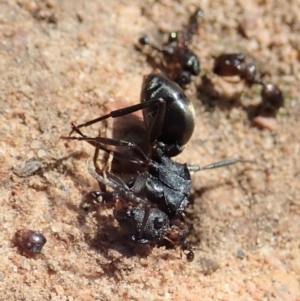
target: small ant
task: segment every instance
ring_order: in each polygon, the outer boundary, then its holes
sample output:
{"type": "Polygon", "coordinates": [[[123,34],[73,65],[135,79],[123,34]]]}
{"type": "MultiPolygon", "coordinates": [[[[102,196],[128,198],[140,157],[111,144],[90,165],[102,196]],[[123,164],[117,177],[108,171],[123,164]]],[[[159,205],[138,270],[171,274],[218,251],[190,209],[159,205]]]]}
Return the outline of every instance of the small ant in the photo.
{"type": "Polygon", "coordinates": [[[225,53],[227,54],[222,54],[216,57],[213,69],[214,73],[220,76],[238,76],[245,81],[246,85],[250,87],[254,84],[258,84],[262,86],[261,92],[262,102],[261,106],[261,110],[265,113],[271,113],[275,114],[284,104],[284,98],[281,90],[277,86],[272,83],[266,82],[263,79],[263,75],[259,73],[255,64],[254,61],[246,57],[246,55],[242,53],[225,53]]]}
{"type": "Polygon", "coordinates": [[[169,35],[168,41],[164,44],[161,47],[151,43],[147,35],[142,36],[139,40],[139,44],[143,46],[148,45],[154,50],[162,54],[163,58],[161,67],[166,71],[168,77],[173,81],[174,81],[182,87],[184,87],[191,82],[191,77],[199,74],[200,70],[200,62],[196,54],[188,48],[190,42],[197,31],[199,26],[199,21],[203,16],[203,11],[197,8],[193,15],[191,15],[187,28],[182,30],[183,31],[171,32],[169,35]]]}
{"type": "Polygon", "coordinates": [[[179,86],[163,75],[151,74],[144,77],[141,93],[141,102],[137,104],[110,112],[110,113],[77,126],[73,124],[71,133],[76,132],[79,136],[60,137],[64,139],[86,141],[95,146],[94,161],[94,167],[88,166],[89,173],[98,181],[99,185],[104,185],[110,187],[115,198],[126,202],[125,206],[115,206],[114,215],[121,226],[129,232],[133,242],[140,243],[150,243],[166,238],[179,243],[188,260],[194,259],[193,249],[185,239],[185,231],[175,225],[179,218],[185,219],[185,211],[188,205],[188,199],[191,187],[191,179],[190,172],[211,169],[246,161],[237,158],[224,160],[201,167],[197,165],[183,164],[175,162],[170,158],[182,152],[185,144],[189,141],[193,133],[195,125],[195,117],[193,105],[179,86]],[[148,141],[152,149],[148,157],[139,146],[132,142],[117,139],[102,137],[87,137],[79,129],[109,118],[115,118],[136,112],[140,110],[143,112],[144,122],[148,132],[148,141]],[[109,152],[106,145],[127,147],[135,152],[135,156],[126,158],[122,153],[114,152],[115,159],[125,159],[135,164],[144,166],[145,170],[128,183],[124,183],[121,179],[110,173],[106,173],[106,177],[103,176],[101,171],[97,164],[99,149],[109,152]]]}

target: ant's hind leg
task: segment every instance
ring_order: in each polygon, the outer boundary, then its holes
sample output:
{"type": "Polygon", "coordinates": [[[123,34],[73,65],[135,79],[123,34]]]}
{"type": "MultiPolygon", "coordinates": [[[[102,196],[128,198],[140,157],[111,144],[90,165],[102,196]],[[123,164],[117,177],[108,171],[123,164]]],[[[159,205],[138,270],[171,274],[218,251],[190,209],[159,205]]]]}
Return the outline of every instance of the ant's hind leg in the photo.
{"type": "Polygon", "coordinates": [[[92,165],[89,161],[87,167],[88,171],[93,178],[99,182],[111,188],[115,194],[116,195],[123,199],[128,201],[135,205],[144,205],[148,206],[149,202],[140,198],[135,195],[121,179],[114,175],[110,173],[106,173],[106,178],[100,174],[98,169],[97,171],[92,165]]]}
{"type": "MultiPolygon", "coordinates": [[[[96,148],[96,150],[94,156],[94,164],[96,159],[97,161],[98,153],[99,149],[109,152],[110,150],[106,149],[103,145],[108,145],[115,146],[126,147],[131,150],[132,150],[138,154],[142,157],[142,159],[134,158],[136,159],[132,161],[136,161],[138,164],[147,165],[149,160],[149,159],[146,155],[138,145],[132,142],[127,141],[118,139],[102,137],[99,136],[95,137],[89,137],[82,134],[82,136],[80,137],[71,137],[61,136],[61,139],[70,140],[86,141],[87,142],[96,147],[98,147],[98,152],[96,148]]],[[[116,157],[120,157],[124,160],[125,156],[117,152],[113,152],[116,154],[116,157]]],[[[77,126],[72,129],[77,132],[77,126]]],[[[96,166],[97,168],[97,164],[95,164],[96,166]]]]}

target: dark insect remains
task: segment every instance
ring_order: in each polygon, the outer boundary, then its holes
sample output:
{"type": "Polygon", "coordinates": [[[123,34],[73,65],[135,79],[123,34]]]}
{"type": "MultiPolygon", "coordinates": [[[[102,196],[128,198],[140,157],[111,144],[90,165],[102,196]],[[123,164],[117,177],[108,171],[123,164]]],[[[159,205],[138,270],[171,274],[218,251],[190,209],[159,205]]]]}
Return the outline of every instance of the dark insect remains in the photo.
{"type": "Polygon", "coordinates": [[[233,164],[243,160],[235,159],[229,159],[221,161],[202,167],[195,165],[177,163],[171,158],[182,152],[186,143],[190,140],[194,130],[195,122],[194,108],[182,89],[175,83],[163,75],[157,74],[151,74],[144,77],[141,92],[140,103],[110,112],[110,113],[79,125],[72,124],[72,130],[69,137],[62,136],[62,139],[86,141],[95,147],[94,160],[94,166],[88,164],[88,171],[98,182],[100,187],[106,186],[111,188],[110,192],[103,191],[95,192],[94,196],[109,195],[115,199],[114,216],[122,228],[127,231],[132,241],[139,244],[156,244],[164,240],[170,242],[174,245],[180,245],[188,260],[193,260],[194,256],[193,248],[186,239],[187,233],[185,222],[185,212],[189,202],[188,200],[191,187],[191,181],[190,172],[216,168],[233,164]],[[89,137],[83,134],[80,129],[109,118],[115,118],[139,111],[143,111],[144,123],[148,133],[148,142],[151,149],[147,155],[139,146],[132,142],[116,139],[97,136],[89,137]],[[120,146],[132,150],[132,156],[126,156],[121,152],[113,152],[114,158],[121,160],[127,160],[133,163],[144,167],[144,171],[138,174],[130,181],[126,183],[120,178],[108,171],[104,172],[99,168],[97,161],[99,150],[109,152],[108,146],[120,146]],[[71,136],[75,132],[80,136],[71,136]]]}

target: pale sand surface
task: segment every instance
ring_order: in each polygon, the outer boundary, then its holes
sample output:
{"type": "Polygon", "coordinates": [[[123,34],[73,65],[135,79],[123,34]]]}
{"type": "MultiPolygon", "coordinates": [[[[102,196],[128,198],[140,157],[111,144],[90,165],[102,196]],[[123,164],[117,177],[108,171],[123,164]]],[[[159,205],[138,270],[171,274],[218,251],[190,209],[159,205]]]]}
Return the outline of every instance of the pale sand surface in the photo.
{"type": "MultiPolygon", "coordinates": [[[[299,131],[300,125],[299,83],[300,69],[300,6],[298,1],[197,1],[193,0],[179,1],[104,1],[8,0],[0,2],[0,186],[0,300],[10,301],[59,300],[175,300],[273,300],[300,301],[300,258],[299,253],[300,201],[299,197],[300,149],[299,131]],[[191,264],[180,258],[179,249],[154,248],[148,257],[138,256],[120,230],[109,209],[96,206],[87,213],[80,208],[83,195],[97,186],[86,170],[86,161],[92,157],[92,147],[84,143],[60,141],[59,136],[68,134],[71,121],[81,123],[111,110],[138,102],[142,76],[153,71],[143,55],[134,49],[134,44],[142,33],[146,32],[159,42],[158,32],[181,29],[198,4],[205,11],[205,18],[192,47],[202,61],[202,74],[213,79],[216,90],[229,96],[242,91],[242,83],[225,83],[211,74],[213,56],[223,52],[246,51],[257,59],[261,66],[270,72],[272,81],[281,87],[286,97],[286,105],[276,117],[276,130],[260,129],[252,125],[245,110],[239,105],[233,106],[223,102],[208,106],[209,99],[200,88],[201,78],[196,78],[186,93],[194,104],[197,118],[196,130],[185,151],[175,160],[203,165],[236,155],[259,162],[257,164],[240,164],[230,167],[192,175],[191,205],[188,210],[188,222],[191,227],[190,239],[195,245],[195,259],[191,264]],[[48,239],[40,256],[30,259],[20,252],[11,240],[17,228],[27,228],[41,231],[48,239]],[[239,23],[245,26],[248,38],[242,37],[237,30],[239,23]],[[27,176],[39,168],[36,174],[23,178],[13,174],[13,168],[27,176]],[[31,158],[36,158],[25,171],[18,168],[31,158]]],[[[257,103],[260,99],[259,91],[253,87],[242,95],[242,102],[246,104],[257,103]]],[[[117,166],[117,170],[125,177],[130,173],[127,167],[117,166]]],[[[100,124],[85,131],[95,137],[100,124]]],[[[126,141],[138,131],[132,130],[122,134],[126,141]]],[[[112,122],[108,122],[107,134],[111,133],[112,122]]],[[[138,136],[147,136],[141,129],[138,136]]]]}

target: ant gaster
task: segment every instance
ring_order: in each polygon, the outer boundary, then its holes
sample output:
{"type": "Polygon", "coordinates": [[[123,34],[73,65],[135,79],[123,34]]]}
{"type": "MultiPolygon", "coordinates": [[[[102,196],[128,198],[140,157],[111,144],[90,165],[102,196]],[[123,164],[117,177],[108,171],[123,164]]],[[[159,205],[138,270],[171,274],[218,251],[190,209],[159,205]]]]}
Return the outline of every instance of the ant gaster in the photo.
{"type": "MultiPolygon", "coordinates": [[[[191,137],[195,124],[195,118],[193,106],[179,86],[164,76],[156,74],[151,74],[144,77],[141,93],[141,103],[113,111],[105,115],[77,126],[73,124],[71,134],[76,131],[80,136],[61,137],[65,139],[86,141],[95,146],[94,163],[95,169],[88,167],[90,174],[101,184],[112,188],[114,196],[132,205],[125,205],[123,209],[115,208],[115,217],[123,228],[127,230],[130,234],[132,241],[139,243],[153,242],[169,236],[174,238],[175,221],[179,218],[184,218],[191,187],[190,171],[197,171],[216,168],[242,161],[238,159],[230,159],[221,161],[202,167],[197,165],[181,164],[174,161],[170,158],[180,153],[191,137]],[[101,137],[87,137],[79,129],[111,117],[115,118],[129,114],[143,109],[144,120],[148,133],[149,142],[152,147],[149,157],[134,143],[117,139],[101,137]],[[146,170],[137,176],[128,183],[124,183],[121,179],[110,173],[103,177],[97,163],[99,149],[108,151],[104,145],[123,146],[133,150],[136,156],[126,158],[133,163],[145,166],[146,170]]],[[[192,249],[182,236],[185,231],[177,230],[177,238],[189,259],[194,258],[192,249]]],[[[122,153],[114,152],[115,158],[126,159],[122,153]]]]}
{"type": "Polygon", "coordinates": [[[217,57],[216,56],[213,72],[220,76],[239,76],[250,87],[254,84],[258,84],[262,87],[261,91],[262,101],[261,109],[265,112],[272,113],[276,113],[280,107],[284,106],[284,99],[283,95],[281,91],[277,86],[272,83],[266,82],[263,79],[263,75],[259,73],[255,64],[254,61],[246,57],[246,55],[242,53],[225,53],[227,54],[222,54],[217,57]]]}
{"type": "Polygon", "coordinates": [[[168,41],[160,47],[150,42],[150,41],[147,35],[142,36],[139,40],[139,45],[148,45],[154,50],[162,54],[164,60],[161,67],[166,70],[167,75],[170,79],[174,81],[182,87],[183,87],[191,82],[191,77],[199,74],[200,70],[200,62],[197,55],[192,51],[188,47],[190,42],[197,31],[199,26],[199,21],[203,16],[203,11],[198,8],[190,18],[187,28],[177,32],[171,32],[169,35],[168,41]]]}

